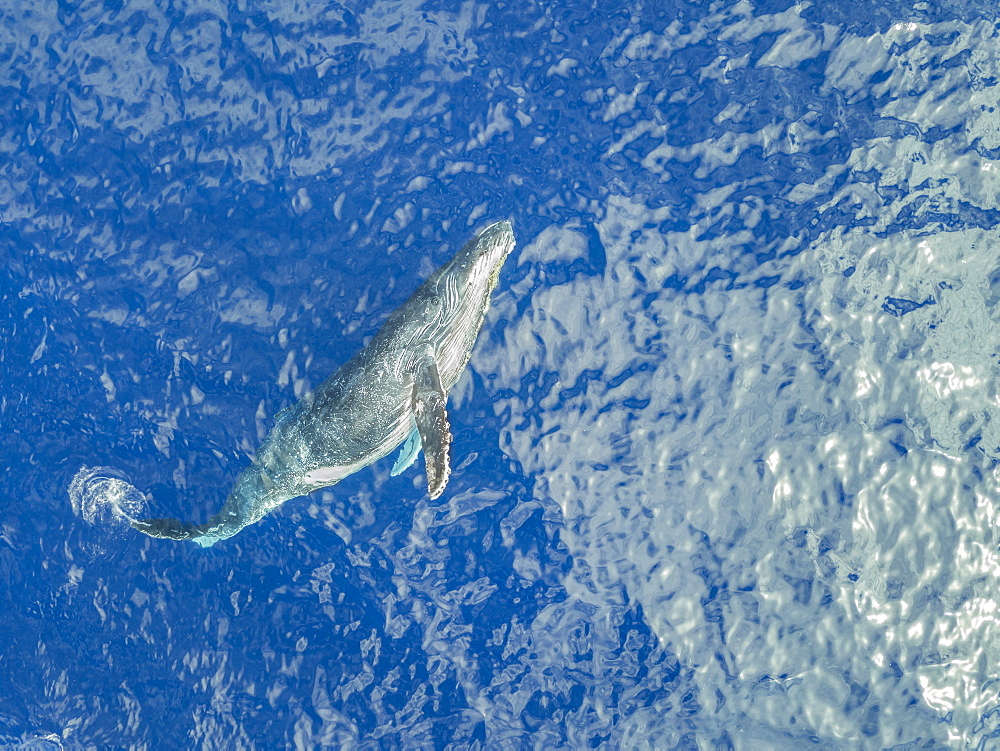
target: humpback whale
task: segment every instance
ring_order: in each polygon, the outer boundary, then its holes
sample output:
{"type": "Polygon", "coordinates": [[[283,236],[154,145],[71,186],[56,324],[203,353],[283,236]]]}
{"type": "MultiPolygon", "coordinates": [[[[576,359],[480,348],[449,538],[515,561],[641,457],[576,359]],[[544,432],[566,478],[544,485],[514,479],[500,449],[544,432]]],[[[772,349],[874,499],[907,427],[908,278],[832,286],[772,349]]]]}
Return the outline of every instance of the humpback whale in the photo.
{"type": "Polygon", "coordinates": [[[441,495],[450,476],[449,449],[451,436],[446,408],[447,392],[454,386],[469,360],[501,268],[515,244],[511,223],[503,220],[484,229],[435,272],[386,321],[367,346],[340,367],[315,390],[275,416],[275,423],[252,462],[238,477],[222,509],[202,525],[171,519],[130,519],[132,526],[151,537],[194,541],[205,546],[230,537],[290,499],[333,484],[385,456],[406,441],[392,472],[396,475],[414,461],[418,451],[423,448],[429,495],[433,499],[441,495]]]}

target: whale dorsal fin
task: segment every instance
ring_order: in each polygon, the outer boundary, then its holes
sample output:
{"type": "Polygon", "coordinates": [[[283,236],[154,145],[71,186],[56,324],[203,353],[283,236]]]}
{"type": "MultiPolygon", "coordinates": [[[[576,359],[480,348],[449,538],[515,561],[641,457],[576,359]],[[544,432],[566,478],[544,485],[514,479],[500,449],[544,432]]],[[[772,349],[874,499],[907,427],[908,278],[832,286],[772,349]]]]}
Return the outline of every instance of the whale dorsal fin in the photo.
{"type": "Polygon", "coordinates": [[[296,405],[293,404],[277,412],[273,417],[273,422],[277,425],[282,423],[289,418],[292,414],[296,405]]]}
{"type": "Polygon", "coordinates": [[[448,421],[446,407],[446,397],[435,362],[429,358],[424,358],[415,368],[412,401],[412,410],[424,453],[430,499],[436,499],[443,491],[450,475],[449,446],[452,438],[448,421]]]}
{"type": "Polygon", "coordinates": [[[273,420],[276,425],[279,425],[295,415],[299,412],[304,411],[310,406],[315,397],[315,392],[308,392],[297,401],[279,411],[273,416],[273,420]]]}

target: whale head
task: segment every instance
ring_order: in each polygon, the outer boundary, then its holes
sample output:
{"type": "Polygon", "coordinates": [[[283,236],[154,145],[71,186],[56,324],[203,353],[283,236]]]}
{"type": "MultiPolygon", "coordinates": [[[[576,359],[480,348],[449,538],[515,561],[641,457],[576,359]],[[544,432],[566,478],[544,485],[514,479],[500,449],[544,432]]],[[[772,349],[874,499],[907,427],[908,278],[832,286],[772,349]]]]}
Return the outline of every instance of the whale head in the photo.
{"type": "Polygon", "coordinates": [[[487,300],[497,283],[500,270],[515,243],[511,222],[502,220],[489,226],[466,244],[439,272],[443,278],[450,277],[465,295],[487,300]]]}
{"type": "Polygon", "coordinates": [[[415,295],[425,307],[424,320],[430,323],[441,377],[447,388],[455,382],[467,363],[488,308],[490,295],[496,286],[501,268],[516,243],[510,221],[502,221],[490,225],[471,240],[447,263],[439,269],[415,295]]]}

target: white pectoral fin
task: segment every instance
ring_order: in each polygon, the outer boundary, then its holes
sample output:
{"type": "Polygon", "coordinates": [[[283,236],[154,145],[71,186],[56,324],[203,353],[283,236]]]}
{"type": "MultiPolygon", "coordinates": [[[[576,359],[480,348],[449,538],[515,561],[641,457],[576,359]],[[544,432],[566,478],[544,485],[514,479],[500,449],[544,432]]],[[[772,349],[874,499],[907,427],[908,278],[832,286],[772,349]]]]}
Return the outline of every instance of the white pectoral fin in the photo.
{"type": "Polygon", "coordinates": [[[404,471],[414,463],[421,447],[421,442],[419,430],[415,427],[405,440],[398,456],[390,472],[390,476],[396,476],[404,471]]]}
{"type": "Polygon", "coordinates": [[[449,446],[452,438],[446,410],[446,397],[436,365],[433,360],[428,358],[422,361],[415,371],[412,399],[412,410],[424,453],[430,499],[436,499],[443,491],[450,475],[449,446]]]}

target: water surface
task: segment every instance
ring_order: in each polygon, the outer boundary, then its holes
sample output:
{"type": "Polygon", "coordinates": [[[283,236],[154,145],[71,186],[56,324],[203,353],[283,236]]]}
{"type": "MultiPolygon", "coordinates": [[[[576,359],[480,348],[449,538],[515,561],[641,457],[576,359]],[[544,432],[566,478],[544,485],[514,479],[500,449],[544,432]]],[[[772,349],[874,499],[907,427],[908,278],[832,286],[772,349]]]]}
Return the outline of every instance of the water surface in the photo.
{"type": "Polygon", "coordinates": [[[254,748],[991,748],[998,733],[997,507],[999,454],[997,236],[1000,142],[998,34],[992,5],[754,3],[464,4],[457,9],[409,1],[348,4],[46,2],[0,7],[0,451],[8,470],[0,475],[0,742],[15,747],[254,748]],[[421,464],[390,479],[391,457],[310,498],[297,500],[211,550],[146,538],[128,529],[107,504],[201,521],[217,510],[277,413],[333,372],[436,266],[488,221],[511,218],[518,238],[467,373],[451,395],[454,475],[440,500],[427,500],[421,464]]]}

